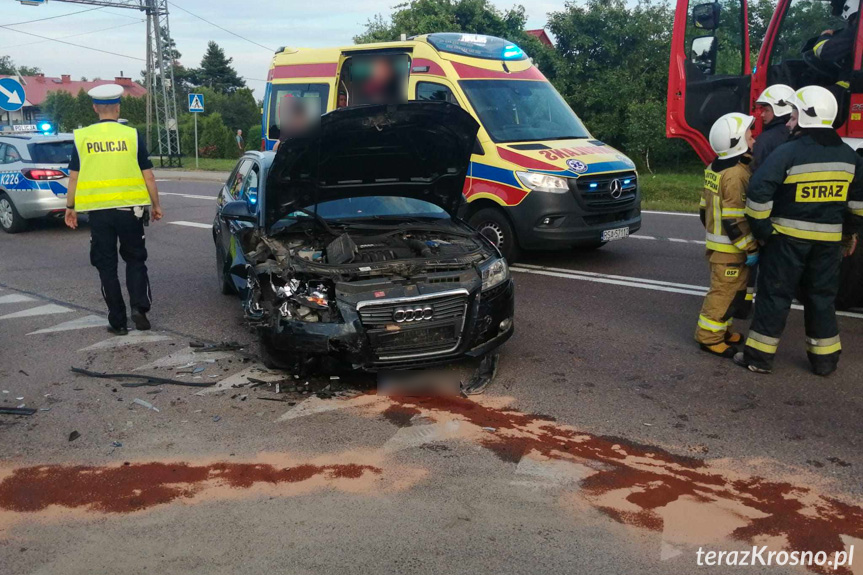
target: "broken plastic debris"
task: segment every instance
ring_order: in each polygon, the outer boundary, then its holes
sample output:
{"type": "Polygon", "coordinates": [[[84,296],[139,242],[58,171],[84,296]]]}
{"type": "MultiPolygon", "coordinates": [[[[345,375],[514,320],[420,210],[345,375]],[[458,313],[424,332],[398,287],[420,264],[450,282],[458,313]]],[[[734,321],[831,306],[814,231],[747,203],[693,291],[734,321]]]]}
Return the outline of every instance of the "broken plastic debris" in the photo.
{"type": "Polygon", "coordinates": [[[121,442],[117,441],[113,441],[112,444],[113,447],[118,448],[123,446],[123,444],[121,442]]]}
{"type": "Polygon", "coordinates": [[[485,389],[493,380],[496,374],[499,360],[499,353],[492,353],[483,357],[478,368],[471,378],[462,388],[463,395],[473,395],[483,393],[485,389]]]}
{"type": "Polygon", "coordinates": [[[197,374],[202,372],[207,368],[203,367],[195,367],[192,372],[193,374],[197,374]]]}
{"type": "Polygon", "coordinates": [[[218,415],[214,416],[213,416],[212,420],[215,422],[217,422],[221,420],[221,417],[218,415]]]}
{"type": "Polygon", "coordinates": [[[20,401],[24,400],[24,397],[23,396],[19,397],[16,397],[17,402],[18,401],[20,401]]]}
{"type": "Polygon", "coordinates": [[[18,408],[4,407],[0,407],[0,414],[19,415],[32,415],[36,413],[36,409],[32,408],[18,408]]]}
{"type": "Polygon", "coordinates": [[[71,442],[79,438],[81,434],[76,430],[69,434],[68,441],[71,442]]]}
{"type": "Polygon", "coordinates": [[[486,431],[495,432],[496,430],[496,428],[492,427],[483,427],[482,429],[486,431]]]}
{"type": "Polygon", "coordinates": [[[143,400],[137,398],[133,398],[133,403],[154,411],[159,412],[159,409],[157,408],[152,404],[143,400]]]}

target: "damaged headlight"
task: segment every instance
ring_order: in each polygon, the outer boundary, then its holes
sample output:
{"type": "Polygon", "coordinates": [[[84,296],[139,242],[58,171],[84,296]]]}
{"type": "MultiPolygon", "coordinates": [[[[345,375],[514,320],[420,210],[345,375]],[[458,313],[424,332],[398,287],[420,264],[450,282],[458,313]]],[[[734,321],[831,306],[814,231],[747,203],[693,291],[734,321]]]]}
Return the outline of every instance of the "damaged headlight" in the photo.
{"type": "Polygon", "coordinates": [[[505,259],[496,259],[481,266],[482,290],[485,291],[494,287],[509,279],[509,270],[505,259]]]}
{"type": "Polygon", "coordinates": [[[564,193],[569,190],[568,183],[566,178],[539,173],[527,172],[515,172],[519,180],[527,187],[533,191],[537,191],[555,193],[564,193]]]}

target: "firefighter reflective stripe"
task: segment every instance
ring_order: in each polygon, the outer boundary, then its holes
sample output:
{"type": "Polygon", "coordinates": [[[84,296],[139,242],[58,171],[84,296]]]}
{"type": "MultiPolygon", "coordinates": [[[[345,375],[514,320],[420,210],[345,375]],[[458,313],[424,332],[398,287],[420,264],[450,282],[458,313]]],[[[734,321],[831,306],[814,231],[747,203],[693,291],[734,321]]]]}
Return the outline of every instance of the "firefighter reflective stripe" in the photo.
{"type": "Polygon", "coordinates": [[[734,246],[743,251],[745,251],[747,247],[755,241],[754,237],[750,234],[745,236],[738,239],[737,241],[733,242],[734,246]]]}
{"type": "Polygon", "coordinates": [[[717,322],[703,315],[699,315],[698,325],[702,328],[709,331],[714,332],[722,332],[726,330],[728,326],[728,322],[717,322]]]}
{"type": "Polygon", "coordinates": [[[855,165],[850,163],[842,162],[821,162],[819,163],[803,164],[792,166],[787,172],[787,176],[784,183],[794,183],[802,181],[827,180],[833,180],[852,181],[855,171],[855,165]]]}
{"type": "Polygon", "coordinates": [[[747,199],[746,203],[745,214],[746,215],[755,219],[765,219],[769,217],[772,211],[773,205],[773,201],[771,201],[764,203],[755,202],[747,199]]]}
{"type": "Polygon", "coordinates": [[[825,224],[775,217],[771,220],[775,230],[783,234],[801,239],[820,241],[825,241],[838,242],[842,240],[843,224],[825,224]]]}
{"type": "Polygon", "coordinates": [[[829,355],[841,351],[841,345],[840,338],[838,335],[834,337],[818,339],[814,338],[806,338],[807,350],[810,353],[817,355],[829,355]]]}
{"type": "Polygon", "coordinates": [[[746,291],[745,300],[746,301],[753,301],[754,299],[754,287],[749,286],[746,291]]]}
{"type": "Polygon", "coordinates": [[[740,218],[744,217],[744,208],[729,208],[723,207],[721,210],[721,214],[723,218],[740,218]]]}
{"type": "Polygon", "coordinates": [[[733,245],[730,239],[725,235],[710,233],[706,233],[706,245],[707,249],[728,253],[739,253],[742,251],[733,245]]]}
{"type": "Polygon", "coordinates": [[[712,199],[713,209],[713,234],[718,235],[722,235],[721,212],[721,203],[719,195],[714,195],[712,199]]]}
{"type": "Polygon", "coordinates": [[[705,198],[702,196],[699,203],[699,208],[704,209],[707,207],[707,203],[705,198]]]}
{"type": "Polygon", "coordinates": [[[75,198],[76,210],[83,212],[123,207],[143,206],[150,205],[150,197],[137,159],[138,145],[138,135],[136,129],[114,122],[100,122],[74,132],[74,141],[80,160],[80,167],[75,198]]]}
{"type": "Polygon", "coordinates": [[[825,44],[826,44],[829,39],[825,39],[815,44],[813,48],[814,55],[819,58],[821,57],[821,53],[825,44]]]}
{"type": "Polygon", "coordinates": [[[771,354],[775,354],[778,349],[780,339],[767,336],[754,331],[750,330],[745,345],[763,352],[771,354]]]}
{"type": "Polygon", "coordinates": [[[863,201],[849,201],[847,205],[852,214],[863,217],[863,201]]]}

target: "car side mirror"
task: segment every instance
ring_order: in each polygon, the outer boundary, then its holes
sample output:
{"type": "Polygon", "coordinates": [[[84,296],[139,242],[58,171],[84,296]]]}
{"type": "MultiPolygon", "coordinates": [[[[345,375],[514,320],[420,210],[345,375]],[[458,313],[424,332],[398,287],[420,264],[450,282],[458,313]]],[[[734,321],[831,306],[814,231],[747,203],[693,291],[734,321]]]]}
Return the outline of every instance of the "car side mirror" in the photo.
{"type": "Polygon", "coordinates": [[[693,39],[691,44],[690,53],[690,61],[706,75],[710,76],[714,75],[716,66],[717,56],[717,41],[715,36],[701,36],[693,39]]]}
{"type": "Polygon", "coordinates": [[[223,206],[220,213],[220,217],[225,220],[229,220],[249,222],[253,223],[257,221],[257,215],[250,210],[251,206],[244,200],[235,200],[227,203],[223,206]]]}
{"type": "Polygon", "coordinates": [[[711,2],[696,5],[692,8],[691,15],[692,23],[695,28],[703,30],[714,30],[718,28],[720,12],[720,6],[718,2],[711,2]]]}

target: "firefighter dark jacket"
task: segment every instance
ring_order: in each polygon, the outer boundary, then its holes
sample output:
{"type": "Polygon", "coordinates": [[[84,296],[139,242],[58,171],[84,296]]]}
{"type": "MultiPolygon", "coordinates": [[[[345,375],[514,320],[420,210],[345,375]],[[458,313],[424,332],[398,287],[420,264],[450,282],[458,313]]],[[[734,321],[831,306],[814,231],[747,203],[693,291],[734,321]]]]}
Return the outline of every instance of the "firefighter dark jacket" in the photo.
{"type": "Polygon", "coordinates": [[[745,212],[754,236],[759,240],[766,241],[775,232],[803,240],[837,242],[842,240],[843,234],[857,232],[863,222],[863,159],[832,131],[819,130],[817,134],[804,134],[778,147],[765,161],[751,179],[748,191],[745,212]]]}
{"type": "Polygon", "coordinates": [[[757,244],[750,232],[749,225],[744,214],[747,187],[751,178],[750,157],[747,155],[729,160],[715,160],[705,171],[705,183],[700,207],[702,219],[706,229],[706,244],[712,263],[742,262],[748,253],[757,251],[757,244]]]}

